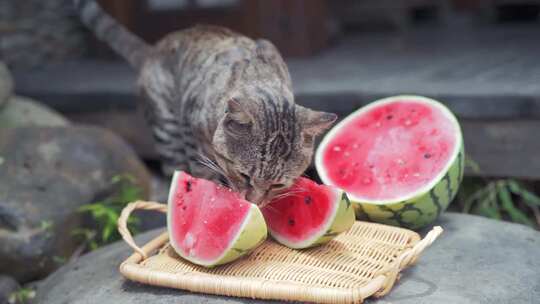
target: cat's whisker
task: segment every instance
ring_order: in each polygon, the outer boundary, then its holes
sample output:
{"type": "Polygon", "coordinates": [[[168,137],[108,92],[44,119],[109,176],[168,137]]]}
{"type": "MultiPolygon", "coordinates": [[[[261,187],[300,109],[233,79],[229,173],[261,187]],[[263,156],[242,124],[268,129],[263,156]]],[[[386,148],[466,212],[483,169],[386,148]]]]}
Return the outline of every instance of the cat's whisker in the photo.
{"type": "Polygon", "coordinates": [[[220,168],[218,164],[213,161],[205,155],[201,153],[198,153],[198,162],[209,169],[213,172],[216,173],[221,176],[226,176],[226,175],[222,168],[220,168]]]}
{"type": "Polygon", "coordinates": [[[301,191],[289,191],[291,192],[286,192],[278,194],[273,197],[273,199],[280,199],[291,196],[302,197],[301,194],[305,192],[301,191]]]}

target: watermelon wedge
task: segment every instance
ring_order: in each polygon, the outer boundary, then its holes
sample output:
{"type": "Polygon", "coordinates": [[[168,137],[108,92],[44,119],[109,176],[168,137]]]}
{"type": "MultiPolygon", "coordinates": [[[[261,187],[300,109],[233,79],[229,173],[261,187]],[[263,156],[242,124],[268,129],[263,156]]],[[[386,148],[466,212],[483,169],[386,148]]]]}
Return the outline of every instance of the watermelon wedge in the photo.
{"type": "Polygon", "coordinates": [[[236,193],[227,188],[206,180],[195,178],[181,171],[176,171],[173,177],[168,200],[168,231],[171,245],[180,256],[193,263],[208,267],[219,265],[232,261],[246,254],[264,241],[267,236],[267,228],[263,217],[258,207],[244,200],[236,193]]]}
{"type": "Polygon", "coordinates": [[[357,204],[358,213],[369,220],[414,229],[422,227],[434,221],[448,206],[456,194],[463,177],[464,157],[464,146],[459,123],[453,114],[444,106],[435,100],[419,96],[395,96],[376,101],[354,112],[334,127],[323,139],[316,152],[315,160],[316,168],[323,182],[340,188],[346,191],[352,201],[357,204]]]}
{"type": "Polygon", "coordinates": [[[340,233],[349,229],[355,221],[354,209],[345,192],[332,186],[320,185],[306,178],[299,178],[296,183],[281,196],[272,201],[262,209],[271,236],[280,243],[291,248],[304,248],[311,247],[328,242],[340,233]]]}

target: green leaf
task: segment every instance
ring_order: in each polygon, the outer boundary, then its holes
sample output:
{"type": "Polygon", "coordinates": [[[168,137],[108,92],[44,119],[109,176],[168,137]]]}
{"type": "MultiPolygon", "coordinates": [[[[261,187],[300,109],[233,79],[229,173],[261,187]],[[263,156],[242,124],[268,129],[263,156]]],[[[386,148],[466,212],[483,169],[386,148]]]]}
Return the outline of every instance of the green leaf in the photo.
{"type": "Polygon", "coordinates": [[[481,169],[478,163],[471,158],[470,156],[466,155],[466,157],[464,157],[465,163],[465,165],[464,163],[465,168],[469,168],[472,172],[479,174],[481,173],[481,169]]]}
{"type": "Polygon", "coordinates": [[[20,304],[28,303],[28,302],[34,298],[35,298],[35,290],[30,288],[20,288],[20,289],[10,294],[8,300],[9,303],[20,304]]]}
{"type": "Polygon", "coordinates": [[[498,209],[487,206],[478,206],[476,210],[476,213],[482,216],[494,219],[500,219],[501,217],[501,215],[498,209]]]}
{"type": "Polygon", "coordinates": [[[141,222],[141,220],[137,217],[129,217],[127,221],[128,225],[135,225],[135,226],[140,224],[141,222]]]}
{"type": "Polygon", "coordinates": [[[478,202],[484,200],[493,190],[494,192],[495,185],[492,183],[490,183],[484,187],[479,189],[469,196],[464,202],[463,209],[461,210],[465,213],[470,213],[475,202],[478,202]]]}
{"type": "Polygon", "coordinates": [[[517,182],[513,180],[509,180],[508,182],[508,186],[510,190],[513,193],[521,197],[522,198],[524,203],[529,206],[536,206],[540,207],[540,197],[526,189],[517,182]]]}
{"type": "Polygon", "coordinates": [[[62,265],[66,263],[66,258],[61,256],[54,255],[52,258],[53,262],[57,264],[58,265],[62,265]]]}
{"type": "Polygon", "coordinates": [[[104,241],[108,241],[110,237],[114,230],[114,227],[109,226],[111,225],[106,225],[103,229],[102,234],[102,238],[104,241]]]}
{"type": "Polygon", "coordinates": [[[133,184],[137,183],[136,182],[136,178],[129,174],[118,174],[120,175],[116,175],[111,178],[111,183],[115,183],[126,182],[133,184]]]}
{"type": "MultiPolygon", "coordinates": [[[[83,230],[75,231],[74,235],[84,238],[91,251],[103,245],[111,242],[120,239],[120,236],[116,229],[119,216],[123,208],[129,203],[136,200],[141,199],[142,191],[136,184],[136,179],[129,175],[116,175],[111,178],[111,183],[116,188],[115,192],[104,199],[91,204],[84,205],[79,208],[79,212],[87,212],[97,226],[97,231],[91,230],[83,230]]],[[[128,218],[128,226],[135,235],[137,230],[135,226],[141,221],[135,216],[128,218]]]]}
{"type": "Polygon", "coordinates": [[[477,212],[486,217],[496,219],[500,219],[502,218],[497,201],[497,192],[492,190],[490,190],[482,200],[478,202],[477,212]]]}
{"type": "Polygon", "coordinates": [[[510,193],[506,187],[506,183],[499,183],[498,191],[499,195],[499,200],[500,198],[502,208],[507,212],[513,222],[524,224],[529,226],[534,227],[534,224],[532,220],[528,218],[528,216],[522,211],[515,207],[515,205],[513,201],[510,193]]]}
{"type": "Polygon", "coordinates": [[[140,189],[135,187],[129,186],[130,187],[126,186],[119,191],[118,195],[114,198],[113,203],[118,204],[124,204],[137,200],[141,198],[141,193],[140,189]]]}
{"type": "Polygon", "coordinates": [[[88,246],[91,251],[93,251],[99,248],[100,247],[98,243],[95,241],[93,240],[89,242],[88,245],[88,246]]]}
{"type": "Polygon", "coordinates": [[[82,212],[95,212],[103,208],[104,204],[103,202],[97,202],[95,203],[84,205],[78,208],[79,211],[82,212]]]}
{"type": "Polygon", "coordinates": [[[51,231],[53,229],[54,223],[50,220],[42,220],[40,223],[39,229],[43,231],[51,231]]]}

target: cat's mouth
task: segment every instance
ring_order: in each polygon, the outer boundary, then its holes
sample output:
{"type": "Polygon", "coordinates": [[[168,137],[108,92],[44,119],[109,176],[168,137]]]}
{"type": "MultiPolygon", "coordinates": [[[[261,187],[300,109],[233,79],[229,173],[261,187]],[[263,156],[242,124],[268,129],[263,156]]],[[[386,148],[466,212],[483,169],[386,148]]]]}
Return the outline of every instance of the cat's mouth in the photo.
{"type": "Polygon", "coordinates": [[[261,208],[269,204],[271,200],[271,192],[269,188],[265,191],[261,191],[252,186],[250,181],[250,177],[229,168],[234,162],[225,156],[216,151],[214,153],[217,165],[220,167],[220,170],[229,187],[240,194],[244,199],[256,205],[261,208]]]}
{"type": "Polygon", "coordinates": [[[268,199],[268,193],[261,193],[252,188],[247,190],[245,196],[244,196],[246,200],[258,206],[258,207],[262,207],[269,203],[271,199],[268,199]]]}

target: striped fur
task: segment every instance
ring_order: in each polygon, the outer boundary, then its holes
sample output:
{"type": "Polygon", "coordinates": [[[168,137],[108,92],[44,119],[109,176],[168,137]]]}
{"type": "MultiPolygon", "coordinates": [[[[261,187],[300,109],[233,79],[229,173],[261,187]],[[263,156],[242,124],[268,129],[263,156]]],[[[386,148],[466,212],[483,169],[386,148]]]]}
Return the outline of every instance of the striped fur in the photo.
{"type": "Polygon", "coordinates": [[[148,52],[149,48],[147,44],[138,37],[129,32],[126,28],[117,22],[103,11],[101,7],[93,0],[74,0],[74,3],[83,23],[92,30],[97,37],[110,45],[112,49],[123,57],[135,68],[139,68],[148,52]]]}
{"type": "Polygon", "coordinates": [[[313,151],[313,138],[331,125],[336,118],[334,114],[313,111],[295,104],[289,72],[277,49],[267,40],[253,40],[224,28],[213,26],[198,26],[169,34],[152,47],[146,45],[122,27],[116,25],[91,1],[79,0],[79,5],[83,20],[139,70],[138,86],[146,101],[144,105],[147,119],[152,128],[158,152],[162,156],[165,172],[170,174],[176,169],[187,170],[199,177],[211,177],[219,174],[237,191],[254,203],[263,204],[273,196],[292,184],[295,179],[302,174],[310,163],[313,151]]]}

